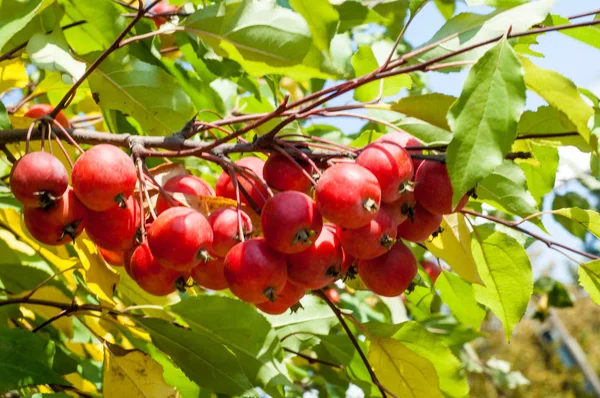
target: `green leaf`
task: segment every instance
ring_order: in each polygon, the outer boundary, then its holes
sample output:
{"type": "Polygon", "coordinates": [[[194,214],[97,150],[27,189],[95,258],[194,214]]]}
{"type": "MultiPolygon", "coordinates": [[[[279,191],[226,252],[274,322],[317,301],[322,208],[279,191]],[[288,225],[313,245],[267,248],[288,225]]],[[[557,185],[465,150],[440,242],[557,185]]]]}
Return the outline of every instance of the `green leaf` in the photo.
{"type": "Polygon", "coordinates": [[[314,43],[318,49],[325,51],[329,51],[330,43],[336,31],[339,20],[339,14],[335,8],[330,4],[328,0],[290,0],[290,4],[295,11],[302,15],[308,24],[312,33],[314,43]]]}
{"type": "Polygon", "coordinates": [[[504,156],[509,152],[517,132],[517,123],[525,104],[525,89],[522,68],[518,58],[506,39],[502,39],[499,43],[483,56],[473,67],[466,81],[460,97],[447,114],[454,136],[448,147],[447,154],[448,170],[453,189],[453,205],[457,204],[466,192],[479,182],[491,174],[503,161],[504,156]]]}
{"type": "Polygon", "coordinates": [[[395,325],[370,323],[365,325],[370,332],[380,337],[391,338],[403,344],[414,353],[431,362],[435,368],[440,384],[440,388],[445,395],[451,397],[463,397],[468,396],[469,388],[466,377],[462,369],[461,362],[455,357],[450,349],[444,344],[442,339],[434,334],[429,332],[425,327],[418,323],[413,321],[410,321],[395,325]]]}
{"type": "Polygon", "coordinates": [[[407,306],[412,317],[418,320],[423,320],[432,316],[432,308],[437,294],[430,287],[417,286],[409,293],[404,293],[407,300],[407,306]]]}
{"type": "Polygon", "coordinates": [[[62,378],[52,368],[56,347],[54,342],[44,340],[40,335],[19,329],[0,328],[0,376],[0,392],[6,392],[10,390],[33,385],[56,383],[62,385],[69,384],[62,378]]]}
{"type": "Polygon", "coordinates": [[[434,0],[434,2],[440,12],[444,17],[446,20],[450,19],[454,15],[456,4],[455,5],[455,0],[434,0]]]}
{"type": "Polygon", "coordinates": [[[97,95],[98,103],[102,108],[117,109],[134,117],[140,124],[147,135],[167,135],[180,130],[193,115],[194,111],[190,99],[171,76],[157,67],[143,62],[131,57],[125,57],[121,61],[111,60],[106,60],[89,76],[89,81],[92,92],[97,95]]]}
{"type": "Polygon", "coordinates": [[[513,238],[499,231],[492,231],[486,228],[476,227],[473,234],[473,254],[484,286],[480,285],[474,285],[475,298],[480,303],[490,308],[503,324],[507,340],[510,340],[514,326],[518,323],[524,314],[533,290],[533,286],[531,265],[525,249],[513,238]]]}
{"type": "Polygon", "coordinates": [[[199,386],[188,378],[182,370],[175,366],[167,356],[156,348],[154,345],[148,343],[146,347],[151,357],[163,367],[163,379],[170,385],[177,388],[177,390],[181,393],[183,397],[198,397],[200,392],[199,386]]]}
{"type": "Polygon", "coordinates": [[[450,108],[457,99],[452,96],[434,93],[420,95],[410,96],[401,99],[391,104],[390,109],[404,114],[409,117],[413,117],[445,130],[450,130],[447,119],[447,115],[450,108]]]}
{"type": "Polygon", "coordinates": [[[566,208],[552,211],[553,214],[565,217],[586,229],[600,239],[600,214],[594,211],[590,210],[586,210],[574,207],[576,208],[566,208]]]}
{"type": "Polygon", "coordinates": [[[56,29],[50,34],[35,34],[29,41],[26,48],[27,53],[32,62],[39,68],[51,71],[56,71],[68,73],[72,79],[77,80],[84,74],[86,68],[85,63],[75,60],[69,52],[68,46],[64,38],[60,29],[56,29]]]}
{"type": "MultiPolygon", "coordinates": [[[[387,97],[397,94],[403,88],[410,88],[412,85],[412,80],[407,73],[379,81],[375,81],[361,86],[356,89],[354,93],[354,99],[363,102],[368,102],[377,98],[381,92],[381,97],[387,97]]],[[[361,76],[366,75],[376,70],[379,65],[371,47],[362,45],[352,57],[352,63],[356,76],[361,76]]]]}
{"type": "Polygon", "coordinates": [[[14,35],[26,26],[34,17],[40,13],[54,1],[50,0],[31,0],[24,3],[23,1],[15,0],[5,0],[0,3],[0,49],[3,49],[5,45],[12,37],[14,35]]]}
{"type": "Polygon", "coordinates": [[[585,264],[581,264],[578,271],[579,281],[580,284],[588,293],[593,302],[600,305],[600,260],[596,260],[585,264]]]}
{"type": "MultiPolygon", "coordinates": [[[[171,357],[175,364],[179,366],[192,381],[196,382],[199,386],[207,388],[214,392],[233,395],[243,393],[254,388],[241,368],[236,356],[224,346],[213,341],[205,339],[203,335],[176,325],[161,319],[151,318],[139,319],[139,323],[145,327],[149,332],[153,342],[159,349],[171,357]]],[[[258,396],[255,392],[254,396],[258,396]]]]}
{"type": "Polygon", "coordinates": [[[466,0],[467,6],[478,6],[485,5],[493,7],[501,7],[506,8],[524,4],[529,2],[529,0],[466,0]]]}
{"type": "Polygon", "coordinates": [[[432,145],[438,145],[448,144],[452,138],[452,132],[439,128],[421,120],[415,118],[409,117],[394,123],[397,126],[406,131],[425,144],[432,145]]]}
{"type": "MultiPolygon", "coordinates": [[[[527,186],[530,193],[539,205],[541,203],[544,196],[553,190],[555,183],[559,159],[558,149],[554,147],[539,145],[529,141],[520,140],[519,142],[527,142],[526,148],[528,152],[532,153],[533,157],[532,161],[519,161],[518,164],[525,174],[527,181],[527,186]]],[[[513,145],[513,150],[516,148],[513,145]]]]}
{"type": "Polygon", "coordinates": [[[576,127],[567,117],[564,113],[554,108],[547,106],[543,106],[534,111],[528,111],[524,112],[519,122],[518,129],[518,137],[527,137],[527,141],[545,145],[556,146],[564,146],[571,145],[576,147],[585,152],[590,152],[590,147],[579,134],[564,136],[567,133],[576,133],[576,127]],[[540,138],[536,138],[536,136],[544,136],[540,138]]]}
{"type": "Polygon", "coordinates": [[[479,199],[491,204],[498,209],[507,213],[523,217],[536,213],[539,211],[535,200],[528,190],[527,181],[524,173],[520,167],[511,161],[505,160],[496,170],[477,185],[477,194],[479,199]]]}
{"type": "Polygon", "coordinates": [[[260,386],[271,395],[284,396],[283,386],[290,383],[285,374],[285,368],[281,362],[282,348],[277,334],[266,319],[252,306],[237,300],[225,297],[205,295],[193,298],[189,298],[171,307],[202,339],[227,347],[236,355],[242,369],[252,383],[260,386]]]}
{"type": "Polygon", "coordinates": [[[474,330],[479,331],[481,324],[485,317],[486,313],[484,309],[479,306],[475,299],[472,285],[459,276],[444,270],[437,280],[435,286],[440,292],[441,297],[443,301],[450,309],[458,321],[473,328],[474,330]]]}
{"type": "Polygon", "coordinates": [[[0,129],[7,130],[13,129],[5,106],[1,101],[0,103],[0,129]]]}
{"type": "Polygon", "coordinates": [[[590,131],[587,124],[594,114],[593,108],[584,101],[576,85],[570,80],[558,73],[553,71],[543,69],[538,67],[526,58],[520,57],[525,71],[525,82],[528,88],[536,93],[549,103],[553,107],[565,114],[570,121],[575,125],[577,130],[584,140],[589,144],[593,151],[597,151],[597,138],[590,135],[590,131]]]}
{"type": "Polygon", "coordinates": [[[382,24],[386,23],[386,19],[374,10],[360,3],[360,2],[347,1],[335,6],[339,14],[340,24],[338,28],[338,33],[343,33],[355,27],[371,23],[382,24]]]}
{"type": "MultiPolygon", "coordinates": [[[[590,208],[589,202],[584,198],[575,192],[568,192],[563,195],[556,195],[552,204],[553,210],[573,207],[584,208],[590,208]]],[[[561,224],[566,229],[575,236],[583,241],[587,233],[587,229],[579,223],[577,221],[554,214],[555,220],[561,224]]]]}
{"type": "MultiPolygon", "coordinates": [[[[598,49],[600,49],[600,30],[597,25],[595,26],[587,26],[571,29],[564,29],[559,32],[563,34],[573,38],[589,45],[598,49]]],[[[570,23],[569,19],[562,17],[558,15],[550,15],[550,24],[548,25],[555,26],[562,25],[570,23]]]]}
{"type": "Polygon", "coordinates": [[[434,367],[430,361],[410,350],[407,346],[392,338],[372,336],[369,345],[368,359],[382,385],[390,392],[401,397],[423,397],[440,398],[444,396],[440,390],[438,376],[434,367]]]}

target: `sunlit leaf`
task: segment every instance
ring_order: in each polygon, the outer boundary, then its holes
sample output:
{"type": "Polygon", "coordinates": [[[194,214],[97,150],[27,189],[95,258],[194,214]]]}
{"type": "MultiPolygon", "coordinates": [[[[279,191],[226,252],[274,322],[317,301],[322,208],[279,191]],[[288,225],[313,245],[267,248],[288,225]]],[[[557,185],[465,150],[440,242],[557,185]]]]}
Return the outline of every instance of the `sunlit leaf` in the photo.
{"type": "Polygon", "coordinates": [[[578,271],[579,277],[579,282],[589,294],[591,299],[597,304],[600,305],[600,260],[596,260],[585,264],[581,264],[578,271]]]}
{"type": "Polygon", "coordinates": [[[37,15],[52,3],[52,0],[34,0],[24,3],[18,0],[4,0],[0,5],[0,48],[1,50],[12,37],[16,33],[23,28],[37,15]]]}
{"type": "Polygon", "coordinates": [[[484,309],[479,306],[475,299],[472,285],[459,276],[444,270],[437,280],[435,286],[440,292],[441,297],[444,303],[449,307],[453,314],[460,322],[470,326],[475,330],[479,330],[482,322],[486,314],[484,309]]]}
{"type": "Polygon", "coordinates": [[[100,254],[95,244],[85,237],[78,237],[74,246],[82,265],[85,270],[86,282],[91,291],[95,293],[102,302],[109,304],[114,304],[113,295],[114,290],[119,280],[119,273],[109,267],[100,254]]]}
{"type": "Polygon", "coordinates": [[[310,28],[315,44],[320,50],[329,51],[330,43],[336,31],[338,23],[339,17],[338,13],[328,0],[290,0],[290,5],[300,14],[304,17],[310,28]]]}
{"type": "Polygon", "coordinates": [[[20,62],[20,60],[13,60],[15,61],[3,62],[0,66],[0,93],[10,89],[18,88],[22,88],[26,86],[29,80],[25,67],[24,63],[20,62]]]}
{"type": "MultiPolygon", "coordinates": [[[[374,100],[381,94],[382,97],[385,97],[397,94],[403,88],[410,88],[412,85],[412,80],[408,74],[404,74],[379,81],[375,81],[361,86],[356,89],[354,93],[354,98],[359,101],[366,102],[374,100]]],[[[376,70],[379,65],[371,48],[367,46],[360,46],[358,50],[352,57],[352,64],[354,68],[356,76],[361,76],[366,75],[376,70]]]]}
{"type": "Polygon", "coordinates": [[[600,239],[600,214],[595,211],[577,208],[565,208],[552,211],[553,214],[560,216],[565,217],[571,220],[586,229],[600,239]]]}

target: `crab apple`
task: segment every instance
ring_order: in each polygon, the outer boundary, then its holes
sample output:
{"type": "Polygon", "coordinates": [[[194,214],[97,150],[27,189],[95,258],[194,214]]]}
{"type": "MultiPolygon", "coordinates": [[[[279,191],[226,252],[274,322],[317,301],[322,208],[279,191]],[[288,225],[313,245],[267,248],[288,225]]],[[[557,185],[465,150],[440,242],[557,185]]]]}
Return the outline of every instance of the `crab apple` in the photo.
{"type": "Polygon", "coordinates": [[[255,305],[263,312],[273,315],[279,315],[284,313],[289,309],[298,303],[301,298],[305,296],[306,290],[300,287],[294,285],[288,281],[281,292],[276,295],[275,301],[268,301],[255,305]]]}
{"type": "MultiPolygon", "coordinates": [[[[47,104],[36,104],[31,106],[28,111],[23,115],[29,118],[38,119],[49,114],[54,110],[54,106],[47,104]]],[[[59,111],[55,119],[59,124],[65,128],[70,128],[70,123],[68,119],[62,111],[59,111]]]]}
{"type": "Polygon", "coordinates": [[[331,228],[323,228],[322,232],[314,244],[303,252],[287,255],[288,279],[296,285],[308,289],[319,289],[324,287],[331,283],[341,275],[342,267],[344,256],[341,244],[336,235],[331,228]]]}
{"type": "Polygon", "coordinates": [[[285,156],[279,153],[275,153],[269,156],[265,163],[263,171],[263,178],[268,185],[280,191],[297,191],[309,194],[312,187],[311,182],[301,170],[302,169],[309,175],[311,175],[312,170],[309,164],[300,160],[296,160],[297,164],[295,164],[285,156]]]}
{"type": "MultiPolygon", "coordinates": [[[[213,242],[210,251],[218,257],[225,257],[231,248],[241,241],[239,234],[238,213],[237,209],[232,207],[225,207],[214,212],[209,215],[208,219],[213,231],[213,242]]],[[[240,210],[240,217],[242,225],[242,232],[246,238],[253,232],[253,226],[250,217],[242,210],[240,210]]]]}
{"type": "Polygon", "coordinates": [[[131,270],[130,266],[131,262],[132,255],[139,245],[138,245],[122,252],[123,254],[123,266],[128,275],[132,277],[131,270]]]}
{"type": "Polygon", "coordinates": [[[430,161],[424,161],[417,171],[415,178],[415,199],[426,209],[432,213],[444,215],[459,211],[465,206],[468,200],[467,194],[461,199],[456,208],[452,208],[453,189],[448,174],[446,165],[438,162],[430,161]]]}
{"type": "Polygon", "coordinates": [[[431,213],[421,206],[418,201],[413,212],[412,218],[408,218],[407,220],[398,226],[397,233],[397,237],[414,242],[421,242],[426,240],[434,233],[438,230],[442,220],[442,215],[431,213]]]}
{"type": "Polygon", "coordinates": [[[118,204],[124,207],[126,199],[134,192],[137,180],[136,169],[131,159],[120,149],[115,146],[107,144],[100,144],[89,149],[75,162],[72,172],[72,184],[76,195],[87,208],[96,211],[105,211],[118,204]]]}
{"type": "Polygon", "coordinates": [[[337,289],[333,288],[329,288],[324,291],[324,294],[328,297],[331,302],[338,304],[341,302],[341,298],[339,293],[337,289]]]}
{"type": "Polygon", "coordinates": [[[172,293],[176,291],[176,281],[181,277],[180,273],[162,266],[153,255],[149,247],[147,242],[143,242],[132,253],[128,272],[131,276],[144,291],[156,296],[164,296],[172,293]]]}
{"type": "Polygon", "coordinates": [[[287,280],[287,269],[284,255],[272,249],[263,238],[255,238],[239,243],[230,250],[224,261],[224,275],[232,293],[242,300],[256,305],[267,301],[274,301],[278,295],[283,289],[287,280]]]}
{"type": "MultiPolygon", "coordinates": [[[[378,139],[376,142],[380,141],[394,143],[398,144],[404,148],[409,147],[418,147],[424,145],[410,134],[406,132],[392,132],[386,134],[378,139]]],[[[412,158],[412,161],[414,170],[416,171],[422,162],[424,160],[412,158]]],[[[421,150],[406,150],[410,154],[421,154],[424,152],[421,150]]]]}
{"type": "Polygon", "coordinates": [[[71,188],[68,188],[61,198],[51,207],[47,209],[24,207],[24,218],[25,224],[28,230],[35,239],[42,243],[50,245],[61,245],[72,241],[83,232],[86,221],[86,209],[76,196],[71,188]]]}
{"type": "MultiPolygon", "coordinates": [[[[207,182],[200,178],[193,175],[180,175],[170,179],[164,184],[163,189],[170,193],[181,193],[186,195],[201,196],[215,196],[215,193],[213,189],[207,182]]],[[[170,206],[166,199],[164,199],[162,195],[159,195],[156,203],[156,211],[158,215],[171,207],[170,206]]]]}
{"type": "Polygon", "coordinates": [[[356,159],[356,163],[364,167],[373,173],[376,177],[379,183],[381,190],[381,200],[384,202],[393,202],[399,200],[402,194],[407,188],[407,184],[414,175],[413,164],[409,154],[405,151],[403,147],[395,143],[383,141],[376,141],[366,146],[356,159]]]}
{"type": "Polygon", "coordinates": [[[426,260],[421,262],[422,267],[429,276],[434,284],[441,273],[442,271],[438,264],[430,260],[426,260]]]}
{"type": "Polygon", "coordinates": [[[213,290],[222,290],[227,288],[228,284],[224,274],[224,258],[217,258],[205,263],[201,263],[192,269],[191,274],[192,278],[200,285],[205,288],[213,290]]]}
{"type": "Polygon", "coordinates": [[[87,215],[86,231],[91,240],[99,246],[105,249],[115,251],[122,251],[130,248],[134,246],[142,220],[140,207],[137,200],[136,201],[132,195],[125,201],[126,207],[122,208],[118,206],[114,206],[107,210],[99,212],[88,210],[87,215]]]}
{"type": "Polygon", "coordinates": [[[112,251],[105,249],[101,247],[97,247],[100,254],[107,263],[114,266],[123,266],[124,264],[124,252],[122,251],[112,251]]]}
{"type": "MultiPolygon", "coordinates": [[[[261,210],[268,198],[268,194],[258,181],[245,175],[236,174],[240,189],[239,193],[241,202],[250,206],[251,204],[243,193],[241,187],[245,190],[256,206],[261,210]]],[[[219,177],[216,184],[216,195],[236,200],[236,193],[235,186],[227,172],[223,171],[219,177]]],[[[241,159],[235,162],[236,165],[247,169],[262,181],[264,162],[261,158],[249,156],[241,159]]]]}
{"type": "Polygon", "coordinates": [[[358,263],[358,272],[365,286],[374,293],[382,296],[389,297],[399,296],[407,289],[417,273],[418,269],[416,260],[413,254],[409,248],[401,242],[397,242],[385,255],[369,260],[360,260],[358,263]]]}
{"type": "Polygon", "coordinates": [[[213,235],[209,222],[200,212],[186,207],[175,207],[167,210],[159,215],[149,227],[147,233],[149,246],[154,256],[161,265],[182,273],[188,272],[200,263],[209,261],[210,257],[208,251],[212,243],[213,235]]]}
{"type": "MultiPolygon", "coordinates": [[[[152,13],[157,14],[177,11],[178,9],[176,6],[168,4],[166,1],[162,1],[152,8],[152,13]]],[[[151,18],[155,24],[156,28],[158,28],[168,21],[168,19],[162,16],[155,16],[151,18]]]]}
{"type": "Polygon", "coordinates": [[[349,163],[339,163],[326,170],[320,178],[315,191],[315,197],[318,208],[323,217],[343,228],[359,228],[367,224],[375,218],[381,202],[381,190],[376,177],[367,169],[357,164],[349,163]]]}
{"type": "Polygon", "coordinates": [[[397,229],[398,224],[394,220],[391,210],[383,205],[373,220],[365,226],[355,229],[345,229],[337,226],[337,235],[341,243],[344,252],[357,259],[370,259],[381,256],[389,250],[396,243],[397,229]]]}
{"type": "Polygon", "coordinates": [[[261,214],[261,225],[265,240],[273,249],[286,254],[297,253],[308,249],[316,240],[321,232],[323,225],[323,221],[316,204],[310,197],[303,193],[295,191],[286,191],[278,194],[267,201],[261,214]]]}
{"type": "Polygon", "coordinates": [[[28,207],[40,207],[44,208],[52,205],[55,201],[60,199],[68,188],[69,177],[67,171],[63,164],[54,155],[44,152],[34,152],[25,155],[17,161],[11,171],[10,178],[10,188],[16,199],[28,207]]]}
{"type": "Polygon", "coordinates": [[[406,219],[412,216],[416,202],[414,195],[414,190],[411,185],[411,189],[404,191],[399,200],[395,201],[396,202],[382,204],[382,207],[388,207],[395,221],[398,225],[402,224],[406,219]]]}

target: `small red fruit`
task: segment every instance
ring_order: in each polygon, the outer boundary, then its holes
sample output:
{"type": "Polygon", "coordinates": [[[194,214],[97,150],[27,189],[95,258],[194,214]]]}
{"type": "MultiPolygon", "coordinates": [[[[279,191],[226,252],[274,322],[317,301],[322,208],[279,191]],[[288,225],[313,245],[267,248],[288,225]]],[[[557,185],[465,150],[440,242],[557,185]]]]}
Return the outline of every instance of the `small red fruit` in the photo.
{"type": "MultiPolygon", "coordinates": [[[[28,111],[23,115],[29,118],[38,119],[49,114],[53,111],[55,107],[49,104],[36,104],[31,106],[28,111]]],[[[70,124],[68,119],[62,111],[59,111],[55,119],[57,122],[65,128],[69,128],[70,124]]]]}
{"type": "Polygon", "coordinates": [[[337,304],[341,302],[341,298],[339,293],[337,289],[333,288],[329,288],[324,291],[325,295],[329,298],[330,301],[337,304]]]}
{"type": "MultiPolygon", "coordinates": [[[[152,13],[157,14],[177,11],[178,8],[176,6],[168,4],[166,1],[162,1],[152,8],[152,13]]],[[[168,21],[166,17],[156,16],[152,18],[157,28],[158,28],[168,21]]]]}
{"type": "Polygon", "coordinates": [[[309,175],[311,175],[312,170],[309,164],[297,159],[295,164],[285,156],[274,152],[267,160],[264,166],[263,173],[264,179],[268,185],[280,191],[297,191],[309,194],[312,187],[311,181],[307,177],[301,170],[302,168],[309,175]]]}
{"type": "MultiPolygon", "coordinates": [[[[240,199],[243,204],[251,205],[241,189],[245,189],[249,196],[259,209],[262,209],[268,197],[266,190],[253,178],[236,174],[238,182],[240,186],[240,199]]],[[[216,184],[216,195],[236,200],[236,192],[235,187],[228,173],[224,170],[219,177],[216,184]]],[[[262,181],[264,162],[261,158],[249,156],[241,159],[235,162],[236,165],[246,168],[249,173],[254,175],[262,181]]]]}
{"type": "Polygon", "coordinates": [[[414,189],[409,189],[411,190],[407,190],[402,194],[400,199],[392,203],[382,204],[382,208],[384,207],[388,207],[395,221],[398,225],[402,224],[407,218],[412,216],[414,208],[416,201],[414,197],[414,189]]]}
{"type": "Polygon", "coordinates": [[[288,273],[288,279],[296,285],[306,289],[319,289],[324,287],[331,283],[337,278],[341,276],[342,266],[344,255],[341,245],[337,237],[331,228],[323,228],[322,232],[314,244],[304,251],[299,253],[291,254],[287,256],[288,273]]]}
{"type": "Polygon", "coordinates": [[[114,266],[123,266],[124,264],[124,252],[120,251],[111,251],[98,246],[98,250],[100,254],[107,263],[114,266]]]}
{"type": "Polygon", "coordinates": [[[45,244],[52,245],[61,245],[72,241],[83,232],[85,225],[86,209],[77,198],[70,187],[63,195],[61,199],[55,202],[53,206],[47,209],[24,207],[24,216],[25,224],[28,230],[35,239],[45,244]]]}
{"type": "MultiPolygon", "coordinates": [[[[186,195],[201,196],[215,196],[215,193],[213,189],[207,182],[200,178],[193,175],[180,175],[170,179],[164,184],[163,189],[168,192],[173,193],[181,193],[186,195]]],[[[156,204],[156,212],[159,214],[170,208],[169,203],[164,199],[162,195],[159,195],[156,204]]]]}
{"type": "Polygon", "coordinates": [[[147,242],[144,242],[136,248],[131,257],[129,268],[128,272],[143,290],[155,296],[164,296],[176,291],[176,281],[180,278],[181,274],[173,270],[161,266],[152,254],[147,242]]]}
{"type": "Polygon", "coordinates": [[[432,234],[438,230],[442,220],[442,216],[440,215],[431,213],[425,209],[417,202],[413,212],[413,216],[398,226],[397,233],[397,237],[414,242],[421,242],[427,240],[432,234]]]}
{"type": "Polygon", "coordinates": [[[434,284],[439,276],[441,274],[442,270],[435,262],[429,260],[421,261],[421,265],[425,271],[429,276],[434,284]]]}
{"type": "Polygon", "coordinates": [[[397,224],[394,220],[391,210],[387,206],[382,206],[375,219],[365,226],[357,229],[344,229],[340,227],[337,228],[337,235],[341,243],[344,252],[352,256],[357,259],[372,259],[380,256],[386,253],[396,243],[397,229],[397,224]]]}
{"type": "MultiPolygon", "coordinates": [[[[225,257],[231,248],[241,241],[239,234],[239,230],[237,209],[232,207],[228,207],[217,210],[209,215],[208,219],[213,231],[213,241],[210,252],[219,257],[225,257]]],[[[240,210],[240,215],[244,236],[247,237],[253,232],[253,227],[251,219],[244,211],[240,210]]]]}
{"type": "MultiPolygon", "coordinates": [[[[389,142],[398,144],[404,148],[409,147],[418,147],[424,145],[407,132],[392,132],[386,134],[378,139],[377,141],[389,142]]],[[[416,171],[422,162],[424,160],[412,158],[414,171],[416,171]]],[[[421,154],[424,152],[421,150],[406,150],[410,154],[421,154]]]]}
{"type": "Polygon", "coordinates": [[[265,240],[273,249],[286,254],[297,253],[308,249],[316,240],[321,232],[323,225],[323,221],[316,204],[310,197],[303,193],[295,191],[285,191],[276,195],[265,204],[261,216],[261,224],[265,240]]]}
{"type": "Polygon", "coordinates": [[[283,314],[284,313],[293,306],[297,304],[301,298],[305,296],[305,289],[294,285],[288,281],[282,291],[276,295],[275,301],[267,301],[256,305],[258,309],[268,314],[275,315],[283,314]]]}
{"type": "Polygon", "coordinates": [[[403,192],[410,188],[408,184],[414,173],[412,160],[407,152],[399,145],[395,143],[383,141],[377,141],[366,146],[357,158],[356,163],[364,167],[373,173],[376,177],[379,183],[381,190],[381,200],[384,202],[393,202],[399,200],[403,192]]]}
{"type": "Polygon", "coordinates": [[[408,288],[413,279],[416,275],[418,270],[416,259],[410,249],[400,241],[392,249],[382,256],[371,260],[360,260],[358,264],[358,272],[365,286],[374,293],[382,296],[389,297],[399,296],[408,288]]]}
{"type": "Polygon", "coordinates": [[[278,295],[283,289],[287,280],[287,269],[284,255],[275,251],[267,244],[263,238],[245,240],[233,247],[225,258],[224,263],[224,274],[232,293],[242,300],[255,304],[259,304],[268,301],[274,301],[278,295]]]}
{"type": "Polygon", "coordinates": [[[126,250],[134,246],[141,223],[141,211],[137,200],[131,196],[125,201],[126,207],[122,208],[118,206],[114,206],[106,211],[99,212],[88,210],[87,215],[86,231],[91,240],[99,246],[105,249],[113,251],[121,251],[126,250]]]}
{"type": "Polygon", "coordinates": [[[136,169],[131,159],[120,149],[115,146],[107,144],[100,144],[89,149],[75,162],[72,173],[72,183],[76,195],[87,208],[96,211],[105,211],[118,204],[123,206],[126,200],[134,191],[137,180],[136,169]]]}
{"type": "Polygon", "coordinates": [[[446,165],[438,162],[430,161],[424,161],[417,171],[415,178],[415,198],[421,205],[431,213],[440,214],[450,214],[454,212],[459,211],[465,206],[468,200],[467,194],[463,197],[455,209],[452,209],[452,201],[453,191],[447,170],[446,165]]]}
{"type": "Polygon", "coordinates": [[[205,288],[213,290],[222,290],[229,287],[224,275],[224,258],[217,258],[206,263],[201,263],[191,270],[191,275],[198,284],[205,288]]]}
{"type": "Polygon", "coordinates": [[[52,205],[63,196],[68,187],[69,177],[66,169],[62,163],[54,156],[45,152],[34,152],[25,155],[18,160],[11,171],[10,180],[10,188],[16,199],[28,207],[40,207],[44,208],[52,205]]]}
{"type": "Polygon", "coordinates": [[[374,219],[379,209],[381,198],[381,190],[376,177],[368,170],[360,165],[349,163],[339,163],[326,170],[320,178],[315,191],[315,197],[318,208],[322,216],[338,226],[345,228],[359,228],[367,224],[374,219]]]}
{"type": "Polygon", "coordinates": [[[209,261],[210,257],[208,252],[213,240],[213,234],[209,222],[200,212],[189,208],[181,207],[175,207],[167,210],[158,216],[148,229],[148,245],[157,261],[163,266],[182,273],[189,272],[200,263],[209,261]]]}

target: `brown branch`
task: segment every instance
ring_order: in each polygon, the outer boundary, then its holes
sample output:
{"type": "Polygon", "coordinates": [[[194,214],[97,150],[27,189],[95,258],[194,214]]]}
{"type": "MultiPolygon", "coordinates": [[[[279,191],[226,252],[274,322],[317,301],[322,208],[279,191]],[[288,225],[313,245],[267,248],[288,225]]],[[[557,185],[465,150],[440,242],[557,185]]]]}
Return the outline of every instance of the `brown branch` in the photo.
{"type": "Polygon", "coordinates": [[[285,351],[296,355],[307,360],[310,364],[318,363],[321,364],[342,370],[344,369],[344,366],[316,358],[314,358],[305,354],[300,353],[284,347],[283,350],[285,351]]]}

